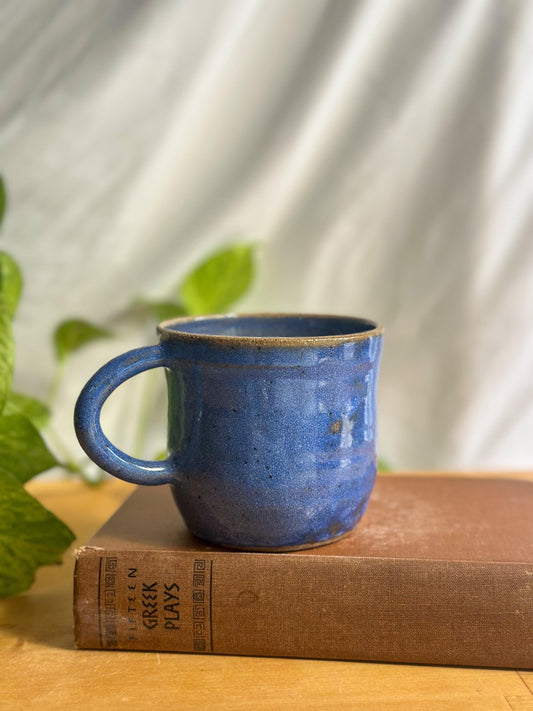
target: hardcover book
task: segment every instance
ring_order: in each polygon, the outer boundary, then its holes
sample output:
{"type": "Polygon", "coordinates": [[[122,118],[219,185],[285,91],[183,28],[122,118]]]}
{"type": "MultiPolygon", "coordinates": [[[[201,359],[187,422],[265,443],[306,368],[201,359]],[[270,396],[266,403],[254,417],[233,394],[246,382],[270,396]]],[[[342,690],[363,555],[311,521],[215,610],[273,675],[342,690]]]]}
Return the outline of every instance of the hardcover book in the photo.
{"type": "Polygon", "coordinates": [[[77,555],[74,591],[75,636],[78,647],[319,658],[433,664],[533,668],[533,482],[507,479],[390,475],[379,475],[364,518],[348,536],[324,547],[288,553],[250,553],[223,549],[198,540],[188,532],[175,505],[169,487],[140,487],[77,555]]]}

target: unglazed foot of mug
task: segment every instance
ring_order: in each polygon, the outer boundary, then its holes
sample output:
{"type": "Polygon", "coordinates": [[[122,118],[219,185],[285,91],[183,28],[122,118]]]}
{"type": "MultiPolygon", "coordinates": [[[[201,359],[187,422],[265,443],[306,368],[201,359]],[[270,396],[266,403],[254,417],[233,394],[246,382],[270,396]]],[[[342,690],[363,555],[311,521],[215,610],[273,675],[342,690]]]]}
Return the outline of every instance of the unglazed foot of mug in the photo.
{"type": "MultiPolygon", "coordinates": [[[[292,545],[277,547],[231,546],[218,543],[216,545],[229,550],[244,552],[275,553],[282,553],[306,550],[325,546],[336,542],[344,538],[351,533],[353,529],[352,529],[339,535],[326,540],[301,544],[299,545],[292,545]]],[[[213,546],[213,542],[205,539],[200,539],[207,543],[213,546]]]]}

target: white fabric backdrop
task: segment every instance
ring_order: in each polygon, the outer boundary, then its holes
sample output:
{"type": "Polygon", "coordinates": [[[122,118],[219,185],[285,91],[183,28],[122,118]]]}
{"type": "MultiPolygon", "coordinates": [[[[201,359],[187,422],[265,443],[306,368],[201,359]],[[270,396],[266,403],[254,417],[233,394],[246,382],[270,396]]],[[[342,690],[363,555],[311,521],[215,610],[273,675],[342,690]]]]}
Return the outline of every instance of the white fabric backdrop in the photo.
{"type": "MultiPolygon", "coordinates": [[[[138,293],[160,296],[208,251],[239,236],[262,243],[259,277],[240,310],[298,310],[347,313],[376,318],[387,327],[380,388],[380,451],[395,467],[518,468],[533,466],[533,288],[533,4],[512,0],[188,0],[131,1],[4,0],[0,7],[0,169],[11,193],[1,244],[21,261],[27,284],[17,323],[18,355],[16,377],[19,388],[43,395],[52,373],[51,331],[60,319],[74,315],[114,325],[121,337],[89,348],[71,361],[60,395],[56,425],[73,448],[72,409],[77,392],[96,367],[125,348],[156,340],[154,333],[116,316],[138,293]]],[[[106,413],[108,433],[124,448],[131,442],[135,407],[118,393],[106,413]]],[[[151,453],[164,435],[156,421],[144,454],[151,453]]],[[[128,385],[128,398],[138,402],[141,384],[128,385]]]]}

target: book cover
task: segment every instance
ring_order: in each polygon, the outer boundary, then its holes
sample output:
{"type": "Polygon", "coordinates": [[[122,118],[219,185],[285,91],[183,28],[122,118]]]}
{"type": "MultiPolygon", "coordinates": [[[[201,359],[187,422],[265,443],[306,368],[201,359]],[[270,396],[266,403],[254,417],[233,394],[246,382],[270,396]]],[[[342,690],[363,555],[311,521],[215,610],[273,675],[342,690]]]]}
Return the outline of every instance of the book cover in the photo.
{"type": "Polygon", "coordinates": [[[75,636],[78,647],[300,657],[520,668],[533,668],[533,482],[507,479],[430,476],[379,475],[365,517],[347,537],[324,547],[288,553],[249,553],[224,549],[199,541],[188,532],[173,501],[169,487],[140,487],[77,555],[74,591],[75,636]]]}

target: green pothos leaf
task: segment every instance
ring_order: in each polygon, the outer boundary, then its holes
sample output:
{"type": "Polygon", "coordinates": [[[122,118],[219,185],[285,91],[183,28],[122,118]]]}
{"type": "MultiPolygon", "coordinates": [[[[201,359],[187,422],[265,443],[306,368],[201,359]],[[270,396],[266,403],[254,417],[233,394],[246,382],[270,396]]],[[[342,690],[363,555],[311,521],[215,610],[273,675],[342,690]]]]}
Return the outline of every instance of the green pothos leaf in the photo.
{"type": "Polygon", "coordinates": [[[186,315],[186,312],[182,305],[176,301],[169,300],[157,301],[143,300],[137,302],[139,305],[148,310],[153,317],[158,321],[164,321],[186,315]]]}
{"type": "Polygon", "coordinates": [[[112,335],[109,330],[93,324],[87,321],[78,319],[70,319],[59,324],[54,333],[54,342],[56,354],[59,361],[66,359],[71,353],[91,342],[99,339],[108,338],[112,335]]]}
{"type": "Polygon", "coordinates": [[[223,313],[242,297],[249,287],[252,281],[254,273],[254,246],[247,244],[237,244],[222,250],[209,257],[188,275],[180,285],[178,295],[187,312],[191,314],[223,313]]]}
{"type": "Polygon", "coordinates": [[[20,414],[0,415],[0,472],[8,473],[20,482],[24,483],[38,474],[59,464],[55,458],[48,449],[39,432],[28,418],[20,414]]]}
{"type": "Polygon", "coordinates": [[[378,459],[378,466],[377,464],[378,471],[383,472],[387,472],[391,471],[391,467],[387,460],[384,459],[380,457],[378,459]]]}
{"type": "Polygon", "coordinates": [[[0,292],[0,413],[2,412],[10,389],[13,373],[15,350],[12,329],[11,313],[6,301],[0,292]]]}
{"type": "Polygon", "coordinates": [[[22,274],[18,265],[12,257],[4,252],[0,252],[0,294],[2,294],[11,317],[15,314],[22,290],[23,284],[22,274]]]}
{"type": "Polygon", "coordinates": [[[68,527],[30,495],[16,479],[5,471],[0,471],[0,597],[17,594],[30,587],[38,567],[61,562],[62,553],[75,538],[68,527]]]}
{"type": "Polygon", "coordinates": [[[8,394],[3,414],[8,415],[20,414],[26,416],[33,424],[37,429],[41,430],[45,428],[49,421],[50,417],[50,411],[48,406],[38,399],[22,393],[12,391],[8,394]]]}

